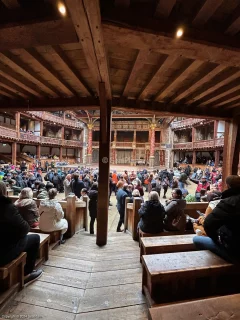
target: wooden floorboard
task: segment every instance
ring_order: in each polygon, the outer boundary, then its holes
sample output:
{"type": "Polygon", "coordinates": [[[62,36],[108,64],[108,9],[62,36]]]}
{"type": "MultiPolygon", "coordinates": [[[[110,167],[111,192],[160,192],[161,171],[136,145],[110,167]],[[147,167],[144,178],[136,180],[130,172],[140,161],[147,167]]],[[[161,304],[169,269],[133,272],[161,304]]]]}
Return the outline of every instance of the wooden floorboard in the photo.
{"type": "Polygon", "coordinates": [[[119,216],[114,205],[109,212],[109,227],[108,242],[106,246],[100,247],[96,246],[96,236],[85,232],[81,232],[68,239],[65,244],[58,247],[50,252],[48,261],[44,263],[43,268],[44,273],[41,278],[22,290],[2,313],[0,311],[0,318],[27,318],[54,320],[147,320],[147,308],[145,303],[145,299],[141,291],[141,281],[142,273],[141,265],[139,261],[139,249],[138,242],[133,241],[130,235],[125,233],[117,233],[116,228],[119,216]]]}

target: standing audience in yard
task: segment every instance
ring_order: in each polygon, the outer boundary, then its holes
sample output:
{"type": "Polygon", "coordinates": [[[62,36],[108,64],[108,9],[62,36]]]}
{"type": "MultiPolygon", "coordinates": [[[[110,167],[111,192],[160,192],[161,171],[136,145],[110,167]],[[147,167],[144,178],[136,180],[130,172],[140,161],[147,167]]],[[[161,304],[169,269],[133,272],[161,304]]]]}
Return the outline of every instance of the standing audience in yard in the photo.
{"type": "Polygon", "coordinates": [[[94,223],[97,217],[97,213],[98,195],[98,183],[94,182],[90,190],[88,195],[89,197],[89,214],[91,219],[90,222],[90,234],[94,234],[94,223]]]}

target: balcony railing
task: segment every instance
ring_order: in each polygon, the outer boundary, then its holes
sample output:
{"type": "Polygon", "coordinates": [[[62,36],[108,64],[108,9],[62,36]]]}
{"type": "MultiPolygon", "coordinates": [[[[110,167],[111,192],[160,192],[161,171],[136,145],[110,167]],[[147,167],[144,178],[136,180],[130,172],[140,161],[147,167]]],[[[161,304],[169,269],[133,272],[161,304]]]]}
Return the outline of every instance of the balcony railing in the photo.
{"type": "Polygon", "coordinates": [[[83,129],[84,124],[76,120],[65,119],[52,114],[48,112],[42,111],[28,111],[28,113],[34,115],[39,118],[45,121],[49,121],[54,123],[66,126],[73,127],[79,129],[83,129]]]}
{"type": "Polygon", "coordinates": [[[180,121],[173,122],[171,123],[171,127],[173,130],[180,129],[187,127],[192,127],[194,125],[202,122],[203,123],[207,122],[210,120],[203,119],[187,118],[189,119],[185,119],[180,121]]]}
{"type": "Polygon", "coordinates": [[[63,146],[70,147],[81,147],[83,146],[83,142],[82,141],[68,140],[63,140],[63,146]]]}
{"type": "Polygon", "coordinates": [[[215,146],[218,147],[223,147],[224,145],[224,138],[216,138],[215,141],[215,146]]]}
{"type": "Polygon", "coordinates": [[[196,149],[200,149],[198,148],[204,149],[202,148],[206,149],[211,148],[215,146],[214,141],[215,140],[200,140],[202,141],[197,141],[193,142],[193,148],[196,149]]]}
{"type": "Polygon", "coordinates": [[[20,132],[20,140],[25,140],[31,142],[40,142],[40,136],[37,136],[33,134],[20,132]]]}
{"type": "Polygon", "coordinates": [[[184,142],[180,143],[174,143],[173,146],[174,149],[178,149],[183,150],[192,149],[192,142],[184,142]]]}
{"type": "Polygon", "coordinates": [[[46,137],[42,136],[41,139],[41,143],[46,144],[51,144],[62,145],[62,141],[64,141],[58,138],[46,137]]]}
{"type": "Polygon", "coordinates": [[[2,127],[0,127],[0,137],[8,138],[12,139],[16,139],[17,137],[17,132],[14,130],[8,128],[2,127]]]}

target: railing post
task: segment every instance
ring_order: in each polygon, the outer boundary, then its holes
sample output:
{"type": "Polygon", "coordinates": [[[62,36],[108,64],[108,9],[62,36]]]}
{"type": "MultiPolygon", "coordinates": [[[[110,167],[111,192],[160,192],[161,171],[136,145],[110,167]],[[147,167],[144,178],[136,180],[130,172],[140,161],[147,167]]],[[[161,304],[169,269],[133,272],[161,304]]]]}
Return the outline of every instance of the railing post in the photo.
{"type": "Polygon", "coordinates": [[[130,198],[128,197],[126,198],[125,199],[125,206],[124,221],[124,231],[125,233],[128,228],[128,215],[127,204],[130,203],[130,198]]]}
{"type": "Polygon", "coordinates": [[[88,228],[88,204],[89,200],[88,196],[84,196],[83,199],[83,200],[86,204],[86,206],[84,216],[84,223],[83,227],[85,228],[85,232],[86,231],[90,230],[88,228]]]}
{"type": "Polygon", "coordinates": [[[141,206],[142,200],[141,198],[134,198],[133,203],[133,229],[132,236],[133,240],[138,240],[138,235],[137,228],[140,218],[139,220],[139,216],[138,212],[141,206]]]}
{"type": "Polygon", "coordinates": [[[76,200],[75,195],[69,195],[67,198],[66,214],[66,218],[68,222],[68,225],[67,236],[72,237],[75,233],[76,215],[76,200]]]}

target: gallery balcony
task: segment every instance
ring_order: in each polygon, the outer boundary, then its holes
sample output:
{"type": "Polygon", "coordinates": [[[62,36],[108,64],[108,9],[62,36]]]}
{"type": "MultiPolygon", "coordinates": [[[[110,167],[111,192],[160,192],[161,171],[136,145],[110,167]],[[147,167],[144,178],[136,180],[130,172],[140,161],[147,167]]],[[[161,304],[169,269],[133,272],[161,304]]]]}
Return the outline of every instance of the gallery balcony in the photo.
{"type": "Polygon", "coordinates": [[[203,149],[203,150],[219,148],[223,147],[224,143],[224,138],[215,138],[217,139],[205,140],[201,140],[192,142],[188,142],[174,143],[173,145],[173,149],[178,150],[192,150],[203,149]]]}
{"type": "Polygon", "coordinates": [[[210,121],[206,119],[204,119],[203,119],[190,118],[179,121],[176,121],[171,123],[171,129],[173,130],[177,130],[181,129],[190,128],[198,124],[204,124],[210,121]]]}

